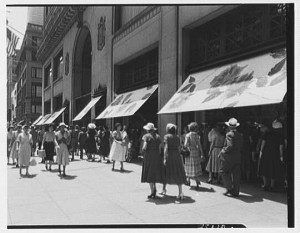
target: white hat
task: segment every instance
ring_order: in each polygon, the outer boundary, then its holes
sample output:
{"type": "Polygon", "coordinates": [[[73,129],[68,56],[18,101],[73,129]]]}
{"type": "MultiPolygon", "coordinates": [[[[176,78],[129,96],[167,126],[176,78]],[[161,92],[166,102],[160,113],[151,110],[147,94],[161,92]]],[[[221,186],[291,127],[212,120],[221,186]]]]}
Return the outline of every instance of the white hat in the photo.
{"type": "Polygon", "coordinates": [[[144,129],[149,131],[150,130],[156,130],[156,128],[155,128],[153,123],[146,123],[148,124],[143,127],[144,129]]]}
{"type": "Polygon", "coordinates": [[[274,122],[273,120],[272,127],[275,129],[283,128],[282,123],[276,120],[274,122]]]}
{"type": "Polygon", "coordinates": [[[93,129],[97,128],[95,127],[97,126],[93,123],[89,123],[88,126],[88,128],[93,129]]]}
{"type": "Polygon", "coordinates": [[[62,126],[67,127],[67,125],[63,122],[62,121],[59,125],[60,128],[62,126]]]}
{"type": "Polygon", "coordinates": [[[228,122],[225,122],[226,125],[230,127],[237,127],[241,124],[239,123],[238,123],[237,119],[233,118],[231,118],[231,120],[230,118],[228,122]]]}

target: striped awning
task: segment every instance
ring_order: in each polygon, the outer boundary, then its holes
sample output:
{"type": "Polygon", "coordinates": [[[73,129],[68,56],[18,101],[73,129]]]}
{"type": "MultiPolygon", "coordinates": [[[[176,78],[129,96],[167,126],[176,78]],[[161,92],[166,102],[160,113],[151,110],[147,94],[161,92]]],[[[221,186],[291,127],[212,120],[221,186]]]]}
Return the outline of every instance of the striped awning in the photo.
{"type": "Polygon", "coordinates": [[[50,124],[54,122],[56,118],[60,116],[66,108],[67,107],[64,107],[62,108],[58,111],[54,112],[44,123],[45,124],[50,124]]]}
{"type": "Polygon", "coordinates": [[[43,117],[36,125],[43,125],[46,120],[52,115],[50,114],[48,114],[44,116],[43,117]]]}
{"type": "Polygon", "coordinates": [[[43,117],[42,115],[38,117],[32,124],[32,125],[36,125],[43,117]]]}
{"type": "Polygon", "coordinates": [[[82,110],[73,120],[73,121],[77,121],[82,119],[93,106],[99,101],[102,96],[98,96],[100,97],[93,98],[82,110]]]}

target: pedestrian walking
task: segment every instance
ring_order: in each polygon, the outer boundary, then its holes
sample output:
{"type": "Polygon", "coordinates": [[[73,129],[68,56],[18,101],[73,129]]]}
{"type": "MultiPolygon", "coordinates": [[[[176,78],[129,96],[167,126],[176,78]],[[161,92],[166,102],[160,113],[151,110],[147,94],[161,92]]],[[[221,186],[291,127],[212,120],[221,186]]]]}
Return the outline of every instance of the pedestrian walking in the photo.
{"type": "Polygon", "coordinates": [[[20,171],[19,172],[21,177],[22,173],[22,170],[23,166],[25,167],[26,171],[26,176],[29,176],[29,174],[28,170],[30,162],[32,145],[33,141],[32,140],[32,136],[28,131],[29,127],[25,124],[23,127],[23,132],[21,132],[18,136],[16,141],[17,143],[17,149],[19,152],[19,167],[20,171]]]}
{"type": "MultiPolygon", "coordinates": [[[[110,137],[110,132],[109,128],[105,125],[102,129],[100,129],[98,133],[100,140],[99,152],[100,156],[103,160],[109,155],[110,151],[110,141],[109,143],[110,137]]],[[[108,164],[110,162],[108,158],[107,161],[108,164]]],[[[102,159],[98,160],[101,161],[101,160],[102,159]]]]}
{"type": "Polygon", "coordinates": [[[38,133],[34,125],[33,124],[30,128],[30,133],[32,136],[32,142],[33,140],[32,149],[32,156],[36,155],[35,154],[37,141],[38,133]]]}
{"type": "Polygon", "coordinates": [[[156,129],[153,123],[149,123],[143,127],[146,132],[142,139],[143,143],[142,151],[144,155],[142,170],[141,183],[149,183],[151,192],[148,198],[156,198],[156,183],[165,183],[164,175],[163,160],[162,156],[160,154],[161,137],[156,133],[155,134],[156,129]]]}
{"type": "Polygon", "coordinates": [[[86,143],[86,152],[89,160],[90,159],[95,160],[95,157],[94,157],[97,152],[96,141],[95,136],[96,138],[97,133],[96,129],[96,125],[93,123],[89,123],[88,126],[87,136],[86,143]]]}
{"type": "Polygon", "coordinates": [[[129,136],[127,132],[127,126],[125,125],[123,125],[122,138],[123,144],[122,144],[124,148],[125,159],[126,159],[128,152],[129,136]]]}
{"type": "Polygon", "coordinates": [[[198,189],[200,184],[200,176],[202,175],[201,160],[202,159],[203,160],[204,159],[203,152],[201,144],[200,137],[197,133],[198,125],[196,122],[193,122],[188,125],[189,129],[190,132],[186,135],[185,139],[185,143],[184,145],[190,152],[189,157],[188,155],[185,159],[185,168],[187,179],[187,185],[190,186],[190,180],[193,179],[196,181],[196,189],[198,189]]]}
{"type": "Polygon", "coordinates": [[[70,132],[71,137],[70,148],[71,146],[72,162],[74,159],[74,154],[78,155],[77,154],[78,139],[79,131],[79,126],[77,125],[76,124],[75,129],[72,125],[70,132]]]}
{"type": "Polygon", "coordinates": [[[13,165],[17,164],[16,165],[16,167],[19,168],[19,164],[18,159],[19,161],[19,157],[18,153],[19,153],[17,145],[17,139],[19,134],[22,133],[22,125],[17,125],[16,129],[13,133],[13,137],[11,141],[10,152],[10,156],[13,162],[13,165]]]}
{"type": "MultiPolygon", "coordinates": [[[[183,150],[185,142],[185,138],[186,136],[189,132],[188,126],[186,126],[183,128],[182,135],[180,137],[181,150],[182,148],[183,150]]],[[[181,153],[180,155],[182,159],[184,165],[185,163],[185,156],[181,153]]]]}
{"type": "Polygon", "coordinates": [[[81,130],[78,135],[79,148],[80,152],[80,159],[83,159],[83,148],[86,152],[86,141],[87,137],[86,128],[84,127],[82,127],[81,130]]]}
{"type": "Polygon", "coordinates": [[[208,153],[209,157],[208,163],[206,167],[206,169],[209,173],[209,178],[206,182],[212,184],[213,182],[214,174],[217,178],[217,183],[221,184],[220,164],[220,160],[218,156],[224,146],[225,136],[223,133],[221,124],[216,124],[210,136],[211,141],[210,148],[208,153]]]}
{"type": "Polygon", "coordinates": [[[122,125],[120,123],[116,123],[115,127],[115,131],[112,134],[113,140],[109,156],[109,158],[112,162],[113,160],[112,170],[114,171],[116,161],[119,161],[121,166],[120,169],[121,171],[125,171],[124,170],[123,162],[125,161],[125,148],[123,145],[124,142],[123,141],[121,129],[122,129],[122,125]]]}
{"type": "MultiPolygon", "coordinates": [[[[45,132],[45,126],[40,126],[40,130],[39,128],[38,133],[37,139],[38,141],[38,149],[41,150],[43,138],[43,136],[45,132]]],[[[43,157],[41,163],[44,163],[45,162],[44,159],[43,157]]]]}
{"type": "Polygon", "coordinates": [[[230,195],[236,197],[239,195],[240,184],[241,176],[241,152],[243,144],[243,139],[241,134],[237,131],[237,127],[240,125],[235,118],[232,118],[227,122],[224,123],[228,126],[229,131],[226,135],[225,142],[223,147],[219,155],[220,163],[220,171],[222,175],[222,178],[226,191],[223,195],[230,195]]]}
{"type": "Polygon", "coordinates": [[[184,198],[184,195],[182,191],[182,184],[186,184],[186,176],[183,163],[180,154],[180,150],[181,146],[180,143],[180,139],[176,134],[176,125],[168,123],[166,127],[166,131],[167,133],[164,137],[164,158],[163,163],[165,167],[165,182],[163,186],[163,189],[162,194],[166,194],[167,190],[166,189],[166,184],[174,184],[178,185],[179,194],[178,194],[177,198],[181,200],[185,199],[184,198]]]}
{"type": "Polygon", "coordinates": [[[281,122],[275,120],[272,124],[272,129],[267,131],[263,136],[261,145],[260,150],[260,162],[259,173],[261,177],[262,175],[263,180],[263,184],[262,189],[269,191],[274,191],[276,179],[278,181],[281,177],[283,180],[283,158],[284,142],[283,127],[281,122]]]}
{"type": "Polygon", "coordinates": [[[11,126],[8,126],[7,139],[7,165],[9,165],[10,152],[13,138],[14,138],[13,126],[9,125],[11,126]]]}
{"type": "Polygon", "coordinates": [[[56,137],[54,131],[54,127],[51,123],[50,125],[45,127],[45,132],[43,137],[42,148],[43,149],[45,149],[45,152],[46,156],[44,160],[45,160],[45,167],[47,171],[48,169],[48,163],[50,172],[52,170],[51,165],[52,165],[54,160],[53,159],[55,152],[55,147],[58,147],[58,145],[56,141],[56,137]]]}
{"type": "Polygon", "coordinates": [[[70,141],[70,135],[66,127],[65,122],[64,124],[63,122],[59,124],[60,132],[59,130],[56,134],[56,140],[59,146],[58,148],[57,155],[57,160],[59,172],[60,175],[61,173],[61,165],[63,165],[63,176],[66,176],[66,171],[65,173],[66,167],[69,163],[69,154],[68,145],[70,141]]]}

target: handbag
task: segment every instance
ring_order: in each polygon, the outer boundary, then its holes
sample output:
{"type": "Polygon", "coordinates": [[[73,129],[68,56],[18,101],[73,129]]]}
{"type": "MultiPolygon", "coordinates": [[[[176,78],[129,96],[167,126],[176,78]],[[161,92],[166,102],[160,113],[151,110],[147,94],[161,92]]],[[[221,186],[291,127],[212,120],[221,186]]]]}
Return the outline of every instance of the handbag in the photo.
{"type": "Polygon", "coordinates": [[[180,153],[181,154],[185,157],[189,157],[190,156],[190,152],[189,148],[183,146],[182,148],[181,146],[180,153]]]}
{"type": "Polygon", "coordinates": [[[47,157],[46,156],[45,150],[38,150],[37,153],[39,157],[43,158],[47,157]]]}
{"type": "Polygon", "coordinates": [[[37,164],[36,160],[33,158],[31,159],[29,164],[31,165],[29,166],[36,166],[37,164]]]}

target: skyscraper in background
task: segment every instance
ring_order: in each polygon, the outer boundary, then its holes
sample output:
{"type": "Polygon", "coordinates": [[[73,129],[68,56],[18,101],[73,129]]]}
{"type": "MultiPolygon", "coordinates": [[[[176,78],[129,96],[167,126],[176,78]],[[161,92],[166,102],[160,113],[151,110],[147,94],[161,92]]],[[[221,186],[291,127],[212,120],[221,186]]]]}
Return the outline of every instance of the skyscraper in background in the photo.
{"type": "Polygon", "coordinates": [[[28,7],[27,22],[28,23],[40,25],[43,25],[43,14],[44,8],[42,7],[28,7]]]}

